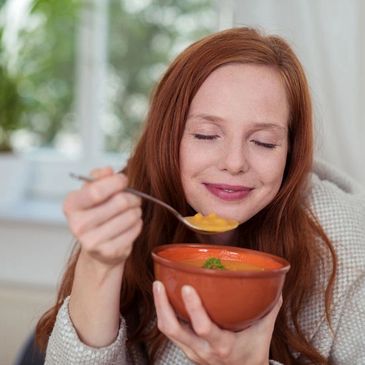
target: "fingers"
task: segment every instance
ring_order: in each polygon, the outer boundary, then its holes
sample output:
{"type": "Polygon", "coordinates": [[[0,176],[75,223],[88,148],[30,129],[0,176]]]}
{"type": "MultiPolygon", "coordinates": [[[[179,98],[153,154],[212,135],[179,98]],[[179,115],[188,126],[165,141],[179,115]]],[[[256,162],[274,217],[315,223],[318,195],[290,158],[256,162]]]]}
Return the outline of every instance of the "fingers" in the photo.
{"type": "Polygon", "coordinates": [[[97,179],[112,175],[114,174],[112,167],[108,166],[107,167],[99,168],[98,168],[91,170],[90,175],[91,176],[97,179]]]}
{"type": "Polygon", "coordinates": [[[231,332],[223,330],[213,323],[207,313],[196,290],[192,286],[185,285],[182,289],[182,295],[186,309],[190,317],[192,326],[196,334],[201,338],[205,339],[218,355],[224,357],[229,355],[234,340],[234,336],[231,332]]]}
{"type": "Polygon", "coordinates": [[[79,237],[89,230],[100,226],[104,223],[116,216],[121,214],[129,209],[133,209],[141,206],[141,199],[133,194],[125,193],[117,193],[108,200],[105,203],[90,209],[75,212],[68,217],[71,229],[75,236],[79,237]]]}
{"type": "Polygon", "coordinates": [[[269,351],[273,327],[281,305],[281,298],[275,305],[269,314],[252,326],[240,332],[232,332],[223,330],[219,328],[211,321],[204,308],[197,292],[191,286],[184,286],[182,290],[182,295],[184,303],[190,317],[193,330],[190,327],[179,322],[168,300],[164,286],[159,282],[154,283],[153,291],[157,315],[157,324],[159,329],[172,341],[181,348],[190,359],[199,364],[207,364],[211,365],[222,364],[240,364],[267,363],[269,356],[269,351]]]}
{"type": "Polygon", "coordinates": [[[180,329],[180,325],[172,308],[168,300],[164,286],[161,282],[155,281],[153,284],[153,291],[156,310],[158,323],[158,328],[164,333],[170,337],[175,335],[180,329]]]}
{"type": "Polygon", "coordinates": [[[142,220],[141,199],[132,194],[123,191],[127,185],[127,177],[123,174],[115,174],[109,166],[105,168],[93,170],[91,174],[96,180],[91,182],[87,182],[81,189],[70,193],[65,200],[64,205],[64,211],[68,221],[70,229],[80,243],[83,251],[89,255],[85,256],[109,265],[119,264],[125,261],[132,249],[134,241],[141,231],[142,227],[142,220]]]}
{"type": "Polygon", "coordinates": [[[211,345],[204,339],[200,337],[192,330],[188,324],[180,323],[175,314],[175,313],[168,300],[164,286],[161,282],[155,281],[153,284],[153,291],[157,315],[157,324],[159,329],[173,342],[182,349],[189,359],[198,364],[214,364],[209,360],[211,352],[211,345]]]}
{"type": "Polygon", "coordinates": [[[182,327],[177,318],[174,311],[169,302],[166,293],[164,286],[161,282],[155,281],[153,284],[153,291],[156,310],[157,316],[157,323],[158,327],[165,335],[171,339],[180,343],[185,346],[190,348],[197,339],[197,338],[190,329],[190,332],[187,327],[182,327]]]}
{"type": "Polygon", "coordinates": [[[127,231],[136,224],[140,220],[142,213],[141,207],[129,208],[126,212],[125,212],[114,217],[108,220],[101,225],[97,226],[93,229],[88,230],[83,234],[79,236],[79,240],[83,242],[85,248],[91,251],[97,246],[102,243],[112,240],[116,237],[127,231]]]}
{"type": "Polygon", "coordinates": [[[91,183],[86,183],[80,190],[69,193],[65,200],[64,209],[66,216],[71,212],[90,208],[102,203],[109,199],[112,196],[126,188],[128,183],[127,178],[124,174],[112,174],[99,179],[91,183]]]}
{"type": "Polygon", "coordinates": [[[214,337],[217,330],[217,326],[213,324],[202,305],[200,298],[193,287],[186,285],[182,287],[181,293],[185,304],[186,309],[190,317],[192,326],[195,332],[201,337],[212,340],[214,341],[214,337]]]}
{"type": "Polygon", "coordinates": [[[140,233],[142,228],[142,222],[140,219],[136,224],[131,227],[126,231],[120,235],[110,240],[105,242],[100,246],[95,246],[94,256],[98,258],[98,260],[106,264],[114,266],[121,263],[125,261],[130,254],[132,250],[134,241],[140,233]]]}

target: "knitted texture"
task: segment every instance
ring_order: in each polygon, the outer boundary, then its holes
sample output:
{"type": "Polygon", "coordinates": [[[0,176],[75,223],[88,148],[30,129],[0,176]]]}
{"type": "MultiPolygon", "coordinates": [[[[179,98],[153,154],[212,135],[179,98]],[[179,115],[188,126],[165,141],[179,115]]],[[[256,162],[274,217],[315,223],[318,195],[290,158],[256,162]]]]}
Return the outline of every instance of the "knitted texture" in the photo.
{"type": "Polygon", "coordinates": [[[89,365],[96,364],[101,365],[128,364],[125,349],[126,331],[126,326],[123,320],[122,320],[119,332],[116,341],[109,346],[102,348],[93,348],[81,342],[75,330],[70,318],[68,308],[69,296],[64,302],[57,315],[56,322],[47,347],[45,364],[60,365],[89,365]]]}
{"type": "Polygon", "coordinates": [[[363,188],[333,168],[317,161],[312,179],[312,188],[310,194],[311,208],[334,246],[338,261],[337,273],[334,289],[331,316],[332,332],[329,327],[324,314],[324,294],[323,289],[331,272],[331,265],[324,254],[318,265],[318,278],[313,295],[305,306],[300,322],[304,331],[311,342],[325,357],[330,359],[333,364],[344,365],[365,365],[365,219],[365,193],[363,188]]]}
{"type": "MultiPolygon", "coordinates": [[[[324,302],[324,291],[331,273],[331,264],[330,257],[324,247],[322,242],[318,240],[321,255],[317,259],[317,278],[311,295],[303,306],[299,321],[307,338],[322,355],[331,360],[333,365],[365,365],[365,199],[364,190],[355,183],[323,163],[316,163],[312,177],[312,182],[309,194],[310,207],[334,246],[338,260],[337,276],[334,288],[331,312],[331,330],[326,320],[324,302]]],[[[126,328],[123,319],[118,336],[114,343],[107,347],[98,349],[88,347],[79,340],[68,314],[68,299],[59,311],[56,323],[50,338],[47,350],[46,365],[96,365],[123,364],[144,365],[148,362],[136,348],[127,355],[125,346],[126,336],[126,328]]],[[[167,342],[166,346],[158,352],[157,365],[189,365],[193,364],[173,342],[167,342]]],[[[270,365],[283,365],[276,361],[270,360],[270,365]]],[[[300,354],[293,355],[300,358],[300,354]]]]}

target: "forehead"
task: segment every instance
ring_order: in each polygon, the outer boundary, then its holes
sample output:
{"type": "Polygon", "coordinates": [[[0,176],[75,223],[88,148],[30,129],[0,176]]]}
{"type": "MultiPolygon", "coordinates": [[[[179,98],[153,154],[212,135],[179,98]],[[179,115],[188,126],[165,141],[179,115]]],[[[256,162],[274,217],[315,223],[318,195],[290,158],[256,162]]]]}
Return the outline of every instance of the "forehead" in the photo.
{"type": "Polygon", "coordinates": [[[254,123],[271,122],[279,123],[282,127],[286,127],[288,121],[289,109],[285,86],[279,71],[273,67],[253,64],[229,64],[221,67],[212,72],[203,83],[194,97],[190,106],[189,115],[201,113],[213,114],[224,119],[234,119],[238,117],[249,120],[254,123]]]}

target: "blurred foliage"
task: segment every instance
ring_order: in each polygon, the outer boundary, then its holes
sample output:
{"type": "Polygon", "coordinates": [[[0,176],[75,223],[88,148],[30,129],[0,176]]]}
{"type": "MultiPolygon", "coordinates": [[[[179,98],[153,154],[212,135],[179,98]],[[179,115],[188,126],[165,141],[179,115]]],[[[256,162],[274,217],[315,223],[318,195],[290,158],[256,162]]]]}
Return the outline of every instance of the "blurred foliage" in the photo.
{"type": "MultiPolygon", "coordinates": [[[[17,35],[17,44],[13,45],[17,52],[9,51],[4,45],[3,37],[6,21],[2,21],[0,45],[0,150],[11,150],[11,136],[13,132],[21,128],[26,128],[35,138],[37,145],[52,145],[56,136],[59,131],[72,127],[70,115],[73,107],[74,95],[75,35],[77,16],[80,5],[77,1],[69,0],[61,1],[31,0],[26,24],[17,35]]],[[[3,6],[7,1],[2,1],[3,6]]],[[[17,0],[7,0],[8,2],[17,0]]]]}
{"type": "Polygon", "coordinates": [[[18,92],[18,81],[17,76],[12,74],[9,68],[3,45],[3,28],[0,28],[0,152],[12,152],[11,139],[11,133],[22,127],[21,118],[24,107],[24,104],[22,99],[18,92]]]}
{"type": "Polygon", "coordinates": [[[31,26],[21,31],[19,38],[21,45],[16,68],[21,72],[22,78],[19,88],[20,94],[28,100],[28,111],[25,122],[30,130],[37,135],[40,145],[51,145],[60,130],[69,130],[75,127],[70,116],[73,110],[74,96],[74,72],[75,68],[76,32],[77,22],[80,6],[80,2],[73,0],[54,1],[44,0],[33,0],[30,13],[31,26]]]}
{"type": "Polygon", "coordinates": [[[214,6],[214,0],[134,0],[110,0],[109,53],[110,70],[109,85],[109,99],[112,111],[111,115],[118,118],[109,121],[110,127],[105,130],[107,141],[106,145],[109,150],[128,151],[137,131],[146,114],[149,99],[149,95],[154,84],[160,77],[168,64],[183,47],[211,32],[216,24],[216,18],[214,6]]]}
{"type": "MultiPolygon", "coordinates": [[[[177,46],[181,48],[191,42],[212,31],[212,26],[215,22],[214,0],[109,0],[109,27],[108,52],[109,70],[107,86],[108,111],[102,121],[108,151],[124,151],[129,149],[134,136],[145,116],[147,110],[149,94],[153,85],[160,76],[168,63],[177,54],[177,46]]],[[[26,25],[21,29],[17,37],[18,50],[12,60],[12,74],[9,70],[6,52],[0,47],[0,131],[5,130],[7,149],[9,144],[9,136],[15,129],[24,128],[33,136],[33,144],[41,146],[52,146],[60,133],[77,134],[78,129],[74,114],[76,49],[78,21],[83,6],[88,5],[88,0],[31,0],[31,6],[26,25]]],[[[7,1],[0,0],[0,6],[7,1]]]]}

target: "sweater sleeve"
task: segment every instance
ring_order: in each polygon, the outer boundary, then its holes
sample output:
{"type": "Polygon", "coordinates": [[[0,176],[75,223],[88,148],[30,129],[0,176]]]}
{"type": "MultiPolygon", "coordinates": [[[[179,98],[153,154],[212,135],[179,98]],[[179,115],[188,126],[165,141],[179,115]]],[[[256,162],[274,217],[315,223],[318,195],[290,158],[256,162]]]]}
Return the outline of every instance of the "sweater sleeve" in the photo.
{"type": "Polygon", "coordinates": [[[91,347],[81,342],[71,321],[68,310],[69,296],[64,302],[58,313],[56,321],[47,346],[45,365],[101,365],[124,364],[132,364],[127,355],[126,346],[126,325],[124,319],[121,319],[121,323],[117,338],[112,344],[106,347],[98,348],[91,347]]]}
{"type": "Polygon", "coordinates": [[[365,354],[364,350],[365,346],[365,271],[363,268],[363,272],[351,287],[347,296],[345,304],[342,312],[340,321],[336,331],[331,351],[330,358],[334,364],[338,365],[353,364],[365,364],[365,354]]]}

